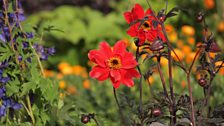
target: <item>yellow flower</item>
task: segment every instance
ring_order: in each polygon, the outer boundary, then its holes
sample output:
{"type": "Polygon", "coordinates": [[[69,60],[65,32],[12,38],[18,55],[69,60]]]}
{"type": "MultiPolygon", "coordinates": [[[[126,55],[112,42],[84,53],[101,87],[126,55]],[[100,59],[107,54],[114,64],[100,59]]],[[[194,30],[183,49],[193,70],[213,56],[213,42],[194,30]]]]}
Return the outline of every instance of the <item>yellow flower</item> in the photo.
{"type": "Polygon", "coordinates": [[[59,96],[59,98],[64,99],[65,95],[64,93],[60,93],[59,96]]]}
{"type": "Polygon", "coordinates": [[[66,82],[63,80],[59,82],[59,88],[61,89],[65,89],[66,87],[66,82]]]}
{"type": "Polygon", "coordinates": [[[163,67],[164,66],[168,65],[168,59],[167,59],[163,57],[160,59],[160,62],[163,67]]]}
{"type": "Polygon", "coordinates": [[[186,25],[182,26],[182,30],[181,28],[183,34],[189,36],[193,36],[195,34],[195,30],[192,26],[186,25]]]}
{"type": "Polygon", "coordinates": [[[65,62],[63,62],[59,64],[58,67],[58,68],[61,72],[61,73],[65,75],[72,74],[72,67],[70,66],[71,65],[65,62]]]}
{"type": "Polygon", "coordinates": [[[167,35],[169,35],[169,40],[172,42],[176,42],[178,37],[177,38],[177,33],[175,32],[173,32],[167,35]]]}
{"type": "Polygon", "coordinates": [[[176,56],[176,55],[179,57],[180,61],[181,60],[183,59],[185,55],[182,51],[178,49],[174,49],[174,50],[176,54],[175,56],[174,52],[172,50],[171,55],[174,59],[174,60],[178,61],[178,58],[176,56]]]}

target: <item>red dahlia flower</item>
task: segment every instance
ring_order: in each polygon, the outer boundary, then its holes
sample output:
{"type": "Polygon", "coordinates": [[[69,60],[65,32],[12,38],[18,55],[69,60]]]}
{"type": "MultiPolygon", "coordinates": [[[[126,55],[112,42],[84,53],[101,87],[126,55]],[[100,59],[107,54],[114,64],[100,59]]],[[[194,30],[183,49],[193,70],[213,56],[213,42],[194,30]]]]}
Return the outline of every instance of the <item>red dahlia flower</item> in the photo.
{"type": "Polygon", "coordinates": [[[100,81],[105,81],[108,77],[112,81],[114,88],[118,88],[119,87],[121,83],[129,87],[135,86],[133,81],[132,78],[136,77],[140,77],[140,75],[135,69],[138,63],[137,63],[133,54],[129,52],[126,51],[126,46],[124,42],[125,41],[118,41],[113,48],[110,47],[107,42],[104,42],[100,43],[100,47],[99,50],[91,50],[88,54],[89,60],[97,64],[95,65],[90,73],[90,77],[95,78],[100,81]]]}
{"type": "Polygon", "coordinates": [[[137,37],[139,40],[139,45],[142,45],[147,40],[151,42],[156,40],[159,39],[163,41],[164,43],[166,40],[164,35],[162,32],[161,25],[160,25],[158,20],[153,14],[152,10],[150,9],[148,9],[144,14],[144,9],[138,4],[136,4],[134,8],[129,12],[125,12],[124,15],[125,19],[129,25],[130,23],[131,25],[129,29],[128,28],[127,34],[128,34],[132,37],[137,37]]]}

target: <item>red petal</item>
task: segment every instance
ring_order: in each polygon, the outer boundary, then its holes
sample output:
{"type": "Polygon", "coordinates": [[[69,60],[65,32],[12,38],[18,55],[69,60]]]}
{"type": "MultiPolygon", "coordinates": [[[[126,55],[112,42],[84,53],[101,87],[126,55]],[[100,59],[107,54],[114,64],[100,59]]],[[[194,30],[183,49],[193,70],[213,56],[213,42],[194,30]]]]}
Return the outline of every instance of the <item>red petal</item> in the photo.
{"type": "Polygon", "coordinates": [[[114,82],[112,80],[113,87],[116,89],[119,87],[121,82],[120,81],[114,82]]]}
{"type": "Polygon", "coordinates": [[[132,17],[131,12],[126,12],[122,15],[124,15],[124,17],[128,24],[129,24],[133,21],[132,17]]]}
{"type": "Polygon", "coordinates": [[[101,42],[100,45],[100,51],[104,52],[104,54],[109,60],[110,56],[111,58],[112,52],[111,48],[107,42],[101,42]]]}
{"type": "Polygon", "coordinates": [[[143,45],[146,39],[146,34],[145,36],[146,33],[141,29],[138,31],[138,35],[139,41],[138,45],[143,45]]]}
{"type": "Polygon", "coordinates": [[[136,37],[138,34],[138,29],[139,23],[135,24],[131,26],[130,27],[127,31],[127,35],[128,34],[132,37],[136,37]]]}
{"type": "Polygon", "coordinates": [[[116,82],[121,80],[121,75],[119,70],[110,70],[110,75],[112,82],[116,82]]]}
{"type": "Polygon", "coordinates": [[[123,84],[129,87],[133,87],[134,85],[134,81],[131,79],[124,79],[122,80],[122,84],[123,84]]]}
{"type": "Polygon", "coordinates": [[[100,51],[96,50],[91,50],[88,54],[88,56],[90,60],[91,61],[97,64],[102,67],[106,67],[105,60],[107,59],[104,54],[100,51]]]}
{"type": "Polygon", "coordinates": [[[95,78],[100,81],[106,80],[109,76],[109,69],[108,68],[104,68],[97,66],[95,66],[90,73],[90,77],[95,78]]]}
{"type": "Polygon", "coordinates": [[[124,41],[122,40],[118,41],[114,46],[114,50],[113,51],[114,55],[118,54],[119,55],[122,57],[125,53],[126,51],[126,45],[124,41]]]}
{"type": "Polygon", "coordinates": [[[128,52],[126,52],[124,56],[124,58],[122,58],[122,68],[127,69],[133,68],[137,66],[138,64],[133,54],[128,52]]]}
{"type": "Polygon", "coordinates": [[[139,78],[140,76],[140,75],[134,68],[132,69],[127,69],[126,71],[126,75],[125,73],[124,78],[133,78],[134,77],[139,78]]]}
{"type": "Polygon", "coordinates": [[[134,86],[134,81],[131,79],[134,77],[140,77],[140,74],[134,69],[129,69],[127,70],[121,69],[121,73],[123,76],[122,81],[121,79],[122,84],[126,85],[126,86],[130,87],[134,86]]]}
{"type": "Polygon", "coordinates": [[[147,11],[145,13],[146,16],[152,16],[152,10],[151,9],[147,9],[147,11]]]}
{"type": "Polygon", "coordinates": [[[144,17],[144,9],[140,6],[142,5],[136,4],[135,5],[135,6],[132,10],[134,20],[141,19],[144,17]]]}

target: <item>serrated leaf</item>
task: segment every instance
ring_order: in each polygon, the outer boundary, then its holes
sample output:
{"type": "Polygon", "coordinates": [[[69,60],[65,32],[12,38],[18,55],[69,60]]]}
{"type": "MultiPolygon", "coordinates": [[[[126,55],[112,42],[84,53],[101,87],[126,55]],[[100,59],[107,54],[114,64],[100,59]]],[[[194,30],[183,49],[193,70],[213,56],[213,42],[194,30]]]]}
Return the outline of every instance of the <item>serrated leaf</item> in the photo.
{"type": "Polygon", "coordinates": [[[35,90],[37,87],[37,83],[29,82],[25,83],[22,85],[22,91],[21,95],[25,95],[26,94],[30,91],[33,90],[31,91],[35,91],[35,90]]]}
{"type": "Polygon", "coordinates": [[[49,79],[42,79],[40,82],[40,84],[38,86],[40,89],[44,98],[52,104],[54,100],[58,97],[58,86],[55,84],[49,79]]]}
{"type": "Polygon", "coordinates": [[[42,121],[45,126],[47,122],[48,121],[50,120],[50,118],[47,114],[46,112],[41,112],[40,115],[42,121]]]}
{"type": "Polygon", "coordinates": [[[5,86],[7,91],[6,90],[6,95],[9,96],[10,96],[19,92],[20,86],[19,87],[20,82],[17,80],[13,80],[15,81],[11,81],[5,86]]]}

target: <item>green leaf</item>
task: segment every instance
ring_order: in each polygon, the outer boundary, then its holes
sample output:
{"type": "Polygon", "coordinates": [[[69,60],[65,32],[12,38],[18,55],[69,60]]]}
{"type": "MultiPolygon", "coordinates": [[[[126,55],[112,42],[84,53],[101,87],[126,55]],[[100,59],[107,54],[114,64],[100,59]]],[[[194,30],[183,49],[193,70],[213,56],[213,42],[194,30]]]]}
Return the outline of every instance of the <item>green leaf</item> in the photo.
{"type": "Polygon", "coordinates": [[[26,94],[31,90],[34,92],[37,87],[37,83],[29,82],[25,83],[22,85],[22,93],[21,94],[22,96],[26,94]]]}
{"type": "Polygon", "coordinates": [[[46,122],[50,120],[50,118],[47,114],[46,112],[41,112],[40,115],[42,121],[45,126],[46,122]]]}
{"type": "Polygon", "coordinates": [[[4,47],[0,47],[0,62],[2,62],[10,58],[10,56],[13,56],[14,54],[8,46],[2,46],[4,47]]]}
{"type": "Polygon", "coordinates": [[[42,79],[38,85],[38,86],[40,89],[44,98],[52,104],[54,103],[52,102],[56,100],[57,97],[58,99],[58,87],[54,82],[49,79],[43,78],[45,79],[42,79]]]}
{"type": "Polygon", "coordinates": [[[6,90],[6,95],[9,96],[10,96],[19,92],[20,86],[19,85],[20,83],[18,79],[17,79],[13,81],[11,81],[5,86],[7,91],[6,90]]]}

